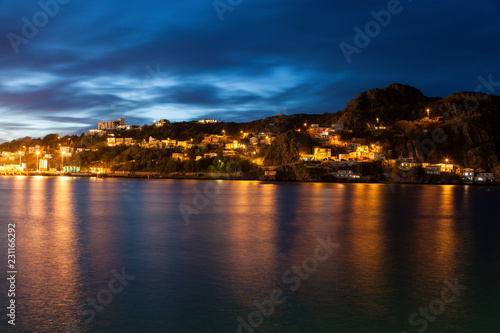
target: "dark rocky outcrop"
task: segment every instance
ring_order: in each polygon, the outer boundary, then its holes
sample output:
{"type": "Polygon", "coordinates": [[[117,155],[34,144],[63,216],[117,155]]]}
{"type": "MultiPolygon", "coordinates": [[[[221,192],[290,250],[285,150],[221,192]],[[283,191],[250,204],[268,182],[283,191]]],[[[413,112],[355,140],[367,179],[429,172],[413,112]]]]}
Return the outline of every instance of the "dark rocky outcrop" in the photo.
{"type": "Polygon", "coordinates": [[[293,131],[289,131],[278,135],[269,148],[264,158],[264,165],[269,166],[277,166],[277,180],[296,181],[306,181],[310,180],[310,177],[305,166],[301,162],[300,153],[311,154],[311,148],[308,136],[306,134],[293,131]]]}

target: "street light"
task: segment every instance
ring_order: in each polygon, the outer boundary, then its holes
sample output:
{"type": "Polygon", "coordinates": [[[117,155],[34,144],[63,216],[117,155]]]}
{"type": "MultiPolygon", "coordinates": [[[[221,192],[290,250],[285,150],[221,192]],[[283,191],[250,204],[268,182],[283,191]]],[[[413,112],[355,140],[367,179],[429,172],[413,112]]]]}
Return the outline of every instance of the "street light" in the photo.
{"type": "Polygon", "coordinates": [[[62,163],[61,168],[61,172],[63,172],[64,164],[64,156],[65,152],[63,150],[61,153],[61,161],[62,159],[61,165],[62,163]]]}
{"type": "Polygon", "coordinates": [[[39,172],[39,156],[40,152],[38,151],[36,152],[37,158],[37,172],[39,172]]]}
{"type": "Polygon", "coordinates": [[[430,118],[430,110],[428,107],[426,110],[429,120],[430,118]]]}

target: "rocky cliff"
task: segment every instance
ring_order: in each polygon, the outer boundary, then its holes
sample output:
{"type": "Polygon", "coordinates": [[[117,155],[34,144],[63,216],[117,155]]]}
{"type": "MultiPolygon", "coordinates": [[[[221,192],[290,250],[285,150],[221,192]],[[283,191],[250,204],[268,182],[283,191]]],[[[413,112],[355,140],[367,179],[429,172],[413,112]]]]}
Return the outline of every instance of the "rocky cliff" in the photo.
{"type": "Polygon", "coordinates": [[[264,165],[269,166],[277,166],[276,172],[278,172],[277,179],[281,180],[296,181],[307,181],[311,179],[305,167],[300,161],[300,153],[311,154],[311,147],[308,136],[306,134],[293,131],[289,131],[278,135],[269,148],[264,158],[264,165]]]}

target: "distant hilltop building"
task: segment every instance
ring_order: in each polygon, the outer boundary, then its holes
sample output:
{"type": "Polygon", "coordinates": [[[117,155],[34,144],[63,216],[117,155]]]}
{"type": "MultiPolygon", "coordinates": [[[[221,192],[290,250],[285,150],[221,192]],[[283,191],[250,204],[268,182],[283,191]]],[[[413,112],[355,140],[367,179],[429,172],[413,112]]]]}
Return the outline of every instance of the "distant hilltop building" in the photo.
{"type": "Polygon", "coordinates": [[[115,121],[112,121],[98,122],[98,130],[110,130],[115,129],[120,126],[125,126],[125,119],[123,118],[119,118],[115,121]]]}
{"type": "Polygon", "coordinates": [[[215,119],[202,119],[197,122],[205,124],[210,123],[215,123],[219,122],[215,119]]]}
{"type": "Polygon", "coordinates": [[[101,136],[106,134],[110,131],[115,130],[141,130],[142,128],[141,126],[137,125],[125,125],[125,119],[123,118],[119,118],[115,121],[111,121],[99,122],[97,124],[97,129],[92,129],[88,130],[88,134],[91,135],[97,135],[101,136]]]}
{"type": "Polygon", "coordinates": [[[166,125],[170,124],[170,121],[166,119],[162,119],[155,125],[158,127],[162,127],[166,125]]]}

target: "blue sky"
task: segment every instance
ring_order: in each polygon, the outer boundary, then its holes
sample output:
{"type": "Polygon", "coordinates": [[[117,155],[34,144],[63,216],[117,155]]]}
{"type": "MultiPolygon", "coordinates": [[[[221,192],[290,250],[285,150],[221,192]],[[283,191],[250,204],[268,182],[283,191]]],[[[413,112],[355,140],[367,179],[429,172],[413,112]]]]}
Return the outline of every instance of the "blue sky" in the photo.
{"type": "Polygon", "coordinates": [[[478,77],[492,75],[493,81],[500,82],[498,59],[500,48],[500,0],[486,0],[474,3],[458,0],[450,1],[402,0],[391,15],[389,24],[376,23],[371,11],[379,12],[388,8],[390,1],[220,0],[216,9],[213,0],[126,1],[108,0],[93,1],[61,0],[1,0],[0,8],[0,140],[7,140],[27,136],[43,136],[49,133],[78,133],[96,126],[96,122],[124,117],[128,124],[147,124],[162,118],[179,121],[210,117],[228,121],[247,121],[278,114],[335,112],[344,108],[348,101],[363,91],[397,82],[414,86],[429,96],[445,96],[458,91],[473,91],[479,84],[478,77]],[[348,62],[340,46],[343,42],[355,47],[355,26],[365,33],[367,24],[372,28],[369,45],[359,45],[348,62]]]}

